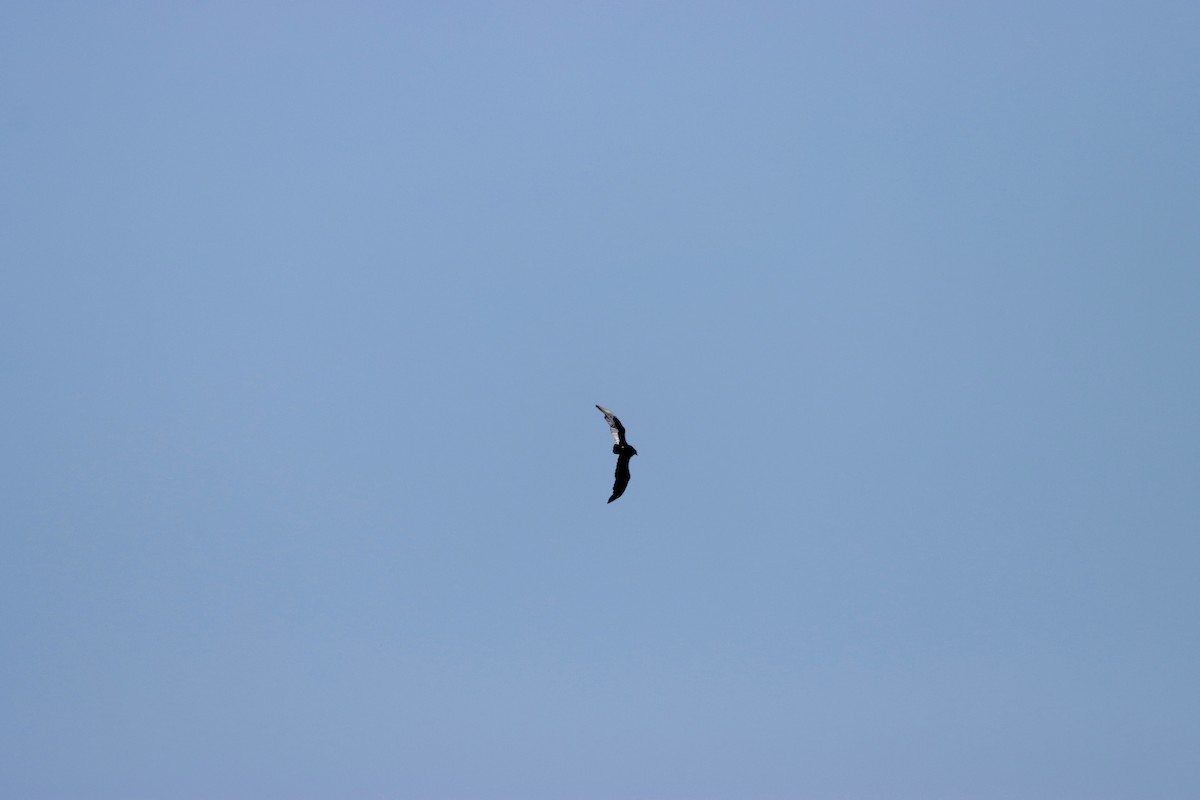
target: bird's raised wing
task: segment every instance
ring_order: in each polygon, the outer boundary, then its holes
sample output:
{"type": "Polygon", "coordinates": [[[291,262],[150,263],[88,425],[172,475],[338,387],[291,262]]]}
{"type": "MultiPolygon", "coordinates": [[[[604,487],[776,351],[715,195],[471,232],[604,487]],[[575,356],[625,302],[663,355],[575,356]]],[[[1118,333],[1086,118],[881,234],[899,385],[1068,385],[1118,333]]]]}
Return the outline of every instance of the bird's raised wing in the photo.
{"type": "Polygon", "coordinates": [[[606,409],[598,405],[595,406],[604,414],[606,421],[610,427],[610,430],[616,444],[620,445],[625,444],[625,430],[623,426],[611,410],[606,409]]]}
{"type": "Polygon", "coordinates": [[[630,480],[630,471],[629,467],[632,454],[626,453],[622,453],[618,458],[615,473],[615,478],[612,495],[607,502],[611,503],[622,495],[626,488],[630,480]]]}

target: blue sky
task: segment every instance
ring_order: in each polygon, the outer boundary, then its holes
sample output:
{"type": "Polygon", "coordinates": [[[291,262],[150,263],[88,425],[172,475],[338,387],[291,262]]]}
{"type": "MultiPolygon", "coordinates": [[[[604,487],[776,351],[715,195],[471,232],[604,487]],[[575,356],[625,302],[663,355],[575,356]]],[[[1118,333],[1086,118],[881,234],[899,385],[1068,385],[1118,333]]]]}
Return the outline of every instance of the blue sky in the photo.
{"type": "Polygon", "coordinates": [[[0,8],[0,328],[3,388],[0,723],[0,795],[27,798],[1167,798],[1200,794],[1199,590],[1200,358],[1200,10],[1192,3],[430,4],[10,3],[0,8]],[[617,411],[639,453],[626,496],[606,506],[614,459],[598,403],[617,411]]]}

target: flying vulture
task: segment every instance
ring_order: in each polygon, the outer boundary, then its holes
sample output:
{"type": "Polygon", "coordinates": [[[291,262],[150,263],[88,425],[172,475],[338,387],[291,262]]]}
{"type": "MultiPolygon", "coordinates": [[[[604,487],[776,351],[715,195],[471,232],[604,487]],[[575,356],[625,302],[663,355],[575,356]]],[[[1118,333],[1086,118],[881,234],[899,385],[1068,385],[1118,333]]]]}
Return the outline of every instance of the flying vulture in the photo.
{"type": "Polygon", "coordinates": [[[611,503],[622,495],[628,485],[630,478],[629,466],[631,458],[637,454],[637,450],[626,442],[624,427],[612,411],[597,405],[595,406],[603,413],[615,442],[613,449],[613,453],[618,455],[615,474],[615,480],[611,497],[606,502],[611,503]]]}

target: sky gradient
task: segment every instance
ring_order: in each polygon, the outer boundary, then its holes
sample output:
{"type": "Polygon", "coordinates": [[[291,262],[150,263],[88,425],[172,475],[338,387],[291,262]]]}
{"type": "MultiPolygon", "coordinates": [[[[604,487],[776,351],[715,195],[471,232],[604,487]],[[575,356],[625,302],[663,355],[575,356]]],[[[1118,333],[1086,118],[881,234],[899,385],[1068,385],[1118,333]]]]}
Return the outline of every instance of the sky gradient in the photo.
{"type": "Polygon", "coordinates": [[[505,3],[9,3],[0,6],[0,370],[3,387],[0,567],[0,795],[16,798],[846,798],[1111,800],[1200,797],[1200,509],[1200,7],[1192,3],[505,3]],[[616,411],[639,453],[626,495],[607,506],[615,457],[597,403],[616,411]]]}

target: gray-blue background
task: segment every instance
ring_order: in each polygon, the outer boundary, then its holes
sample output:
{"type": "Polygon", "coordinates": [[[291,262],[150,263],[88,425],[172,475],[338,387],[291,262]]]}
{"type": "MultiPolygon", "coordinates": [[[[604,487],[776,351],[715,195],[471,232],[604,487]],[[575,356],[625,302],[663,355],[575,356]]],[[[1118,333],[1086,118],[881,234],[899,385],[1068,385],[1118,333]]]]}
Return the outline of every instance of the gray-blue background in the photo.
{"type": "Polygon", "coordinates": [[[1040,3],[4,3],[0,10],[0,521],[0,794],[14,798],[1180,798],[1200,796],[1200,545],[1200,378],[1200,7],[1193,3],[1040,3]],[[612,445],[595,402],[615,409],[639,452],[628,493],[611,507],[612,445]]]}

